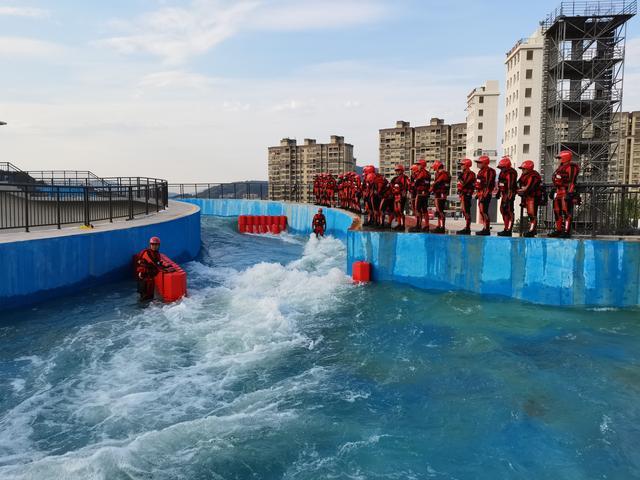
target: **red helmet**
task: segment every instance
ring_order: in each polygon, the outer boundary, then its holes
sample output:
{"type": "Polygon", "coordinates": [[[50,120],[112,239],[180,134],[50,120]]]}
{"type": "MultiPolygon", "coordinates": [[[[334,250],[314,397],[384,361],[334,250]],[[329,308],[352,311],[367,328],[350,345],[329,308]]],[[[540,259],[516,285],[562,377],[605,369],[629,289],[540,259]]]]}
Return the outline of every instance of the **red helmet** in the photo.
{"type": "Polygon", "coordinates": [[[440,161],[435,161],[432,165],[432,169],[435,170],[440,170],[438,169],[443,168],[443,163],[440,161]]]}
{"type": "Polygon", "coordinates": [[[419,159],[417,163],[423,168],[426,169],[426,167],[427,163],[425,159],[419,159]]]}
{"type": "Polygon", "coordinates": [[[533,161],[529,160],[525,160],[519,168],[525,170],[532,170],[534,169],[534,165],[533,161]]]}
{"type": "Polygon", "coordinates": [[[414,173],[416,173],[420,168],[421,167],[417,164],[413,164],[412,166],[411,164],[410,170],[414,173]]]}
{"type": "Polygon", "coordinates": [[[368,182],[373,182],[375,179],[375,174],[373,173],[369,173],[368,175],[367,173],[366,180],[368,182]]]}
{"type": "Polygon", "coordinates": [[[161,243],[159,237],[153,236],[155,237],[151,237],[149,241],[150,244],[157,244],[159,245],[161,243]]]}
{"type": "Polygon", "coordinates": [[[464,159],[462,159],[459,163],[462,167],[469,168],[472,166],[472,162],[470,159],[466,158],[464,159]]]}
{"type": "Polygon", "coordinates": [[[555,158],[560,159],[561,163],[562,164],[566,164],[571,162],[572,160],[572,152],[567,150],[562,150],[555,158]]]}
{"type": "Polygon", "coordinates": [[[475,162],[480,164],[483,166],[487,166],[490,164],[490,160],[489,156],[483,155],[484,156],[480,156],[477,161],[475,162]]]}
{"type": "Polygon", "coordinates": [[[370,165],[363,167],[363,172],[365,175],[376,172],[375,171],[375,167],[371,165],[370,165]]]}
{"type": "Polygon", "coordinates": [[[318,213],[322,213],[323,211],[322,207],[321,209],[320,207],[318,210],[318,213]]]}
{"type": "Polygon", "coordinates": [[[505,156],[500,160],[498,164],[498,168],[511,168],[511,161],[509,157],[505,156]]]}
{"type": "Polygon", "coordinates": [[[397,166],[396,164],[395,171],[403,171],[403,173],[405,169],[403,165],[399,164],[397,166]]]}

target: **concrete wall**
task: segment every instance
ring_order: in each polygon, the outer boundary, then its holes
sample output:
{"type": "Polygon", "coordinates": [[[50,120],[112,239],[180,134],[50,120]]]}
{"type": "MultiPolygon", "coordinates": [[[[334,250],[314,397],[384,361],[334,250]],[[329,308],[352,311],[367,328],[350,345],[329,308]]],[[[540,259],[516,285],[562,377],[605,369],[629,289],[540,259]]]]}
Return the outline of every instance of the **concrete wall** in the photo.
{"type": "MultiPolygon", "coordinates": [[[[224,217],[236,217],[240,215],[286,215],[288,219],[288,230],[295,234],[311,234],[312,219],[316,212],[318,207],[310,205],[254,200],[187,199],[182,201],[194,204],[199,206],[203,215],[208,215],[224,217]]],[[[355,217],[336,209],[323,208],[327,223],[327,234],[337,237],[346,242],[348,231],[355,217]]]]}
{"type": "Polygon", "coordinates": [[[547,305],[582,305],[616,307],[640,306],[640,242],[553,239],[545,238],[517,238],[446,236],[413,234],[396,235],[392,233],[352,231],[348,233],[348,269],[355,261],[362,260],[373,263],[373,279],[405,283],[424,289],[466,291],[481,294],[504,296],[547,305]]]}
{"type": "Polygon", "coordinates": [[[85,288],[108,280],[123,279],[132,275],[132,256],[146,246],[150,237],[157,234],[162,240],[162,252],[178,262],[187,261],[196,257],[200,249],[200,212],[194,209],[187,215],[161,222],[125,228],[12,242],[0,244],[0,310],[28,305],[81,288],[85,288]]]}

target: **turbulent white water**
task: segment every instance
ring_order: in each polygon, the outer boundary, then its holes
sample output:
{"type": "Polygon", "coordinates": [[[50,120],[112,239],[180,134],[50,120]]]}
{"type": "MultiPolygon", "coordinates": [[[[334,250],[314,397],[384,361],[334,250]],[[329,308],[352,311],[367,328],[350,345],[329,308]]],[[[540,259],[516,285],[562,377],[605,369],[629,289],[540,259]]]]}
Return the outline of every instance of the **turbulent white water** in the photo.
{"type": "MultiPolygon", "coordinates": [[[[232,455],[235,441],[282,428],[297,419],[296,396],[321,387],[328,373],[325,367],[310,366],[290,374],[280,374],[282,366],[293,360],[297,351],[314,348],[323,339],[310,336],[306,327],[318,313],[327,312],[351,286],[344,273],[345,251],[343,243],[329,237],[320,241],[310,237],[301,258],[285,266],[275,263],[260,263],[244,271],[215,267],[215,253],[211,255],[213,266],[195,262],[187,266],[192,284],[202,285],[181,302],[165,306],[157,304],[136,313],[103,312],[100,321],[80,327],[54,344],[46,355],[20,358],[19,376],[13,380],[13,406],[0,417],[0,479],[36,479],[189,478],[184,465],[206,464],[206,456],[218,451],[220,456],[232,455]]],[[[222,478],[222,472],[209,471],[205,478],[222,478]]]]}

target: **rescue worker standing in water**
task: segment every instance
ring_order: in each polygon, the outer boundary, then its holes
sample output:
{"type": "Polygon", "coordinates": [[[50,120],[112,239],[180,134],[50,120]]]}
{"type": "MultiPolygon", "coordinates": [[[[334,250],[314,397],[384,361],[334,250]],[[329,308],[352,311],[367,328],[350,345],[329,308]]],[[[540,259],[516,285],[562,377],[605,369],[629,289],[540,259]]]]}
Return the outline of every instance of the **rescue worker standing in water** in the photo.
{"type": "Polygon", "coordinates": [[[510,157],[503,157],[498,164],[500,171],[498,179],[498,192],[496,198],[500,198],[500,211],[503,218],[504,228],[502,232],[498,232],[498,236],[502,236],[511,237],[515,215],[514,212],[514,204],[517,186],[517,171],[512,167],[510,157]]]}
{"type": "Polygon", "coordinates": [[[460,161],[461,170],[458,179],[457,190],[460,200],[462,213],[465,220],[465,227],[457,232],[458,235],[470,235],[471,231],[470,227],[471,221],[471,205],[473,194],[475,189],[476,175],[471,169],[472,161],[466,158],[460,161]]]}
{"type": "Polygon", "coordinates": [[[553,184],[555,188],[553,195],[553,205],[555,220],[555,231],[548,235],[551,237],[556,237],[569,238],[571,234],[575,190],[578,175],[580,170],[578,165],[572,162],[572,152],[567,150],[563,150],[555,157],[560,160],[560,165],[553,174],[553,184]]]}
{"type": "Polygon", "coordinates": [[[490,158],[487,156],[481,156],[476,162],[480,167],[476,177],[476,194],[479,214],[484,228],[475,235],[486,236],[490,235],[490,222],[489,209],[492,195],[495,185],[496,173],[494,169],[490,167],[490,158]]]}
{"type": "Polygon", "coordinates": [[[136,266],[136,270],[138,282],[138,291],[141,301],[148,301],[154,299],[155,283],[155,276],[164,268],[159,251],[160,245],[160,239],[154,236],[150,239],[149,248],[144,249],[137,255],[136,266]]]}
{"type": "Polygon", "coordinates": [[[326,219],[323,213],[322,208],[319,208],[317,214],[313,218],[312,225],[313,231],[318,239],[321,235],[323,238],[326,228],[326,219]]]}

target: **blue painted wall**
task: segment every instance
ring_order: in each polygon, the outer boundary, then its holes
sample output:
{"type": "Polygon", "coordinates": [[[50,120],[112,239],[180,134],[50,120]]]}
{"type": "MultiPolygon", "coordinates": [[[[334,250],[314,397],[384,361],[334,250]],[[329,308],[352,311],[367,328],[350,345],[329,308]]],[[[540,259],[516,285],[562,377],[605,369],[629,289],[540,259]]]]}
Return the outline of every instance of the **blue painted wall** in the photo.
{"type": "Polygon", "coordinates": [[[112,279],[122,279],[132,275],[132,255],[146,247],[151,236],[159,236],[162,241],[162,252],[178,262],[191,260],[198,255],[201,242],[200,211],[183,217],[160,223],[124,229],[6,243],[0,243],[0,310],[28,305],[81,288],[85,288],[112,279]]]}
{"type": "MultiPolygon", "coordinates": [[[[318,207],[311,205],[253,200],[211,199],[190,199],[182,200],[199,206],[203,215],[208,215],[224,217],[236,217],[240,215],[286,215],[288,219],[288,230],[295,234],[308,234],[312,232],[311,226],[313,217],[317,211],[318,207]]],[[[327,223],[327,234],[337,237],[346,242],[347,232],[352,224],[353,218],[344,212],[336,209],[323,208],[327,223]]]]}

